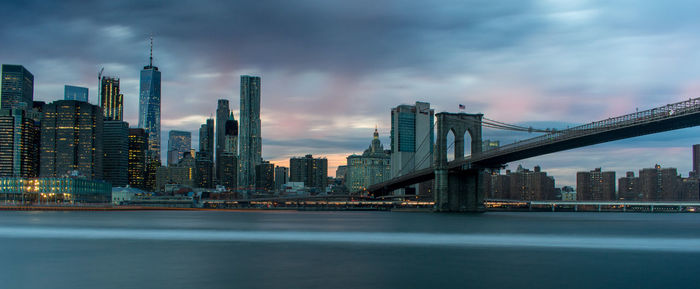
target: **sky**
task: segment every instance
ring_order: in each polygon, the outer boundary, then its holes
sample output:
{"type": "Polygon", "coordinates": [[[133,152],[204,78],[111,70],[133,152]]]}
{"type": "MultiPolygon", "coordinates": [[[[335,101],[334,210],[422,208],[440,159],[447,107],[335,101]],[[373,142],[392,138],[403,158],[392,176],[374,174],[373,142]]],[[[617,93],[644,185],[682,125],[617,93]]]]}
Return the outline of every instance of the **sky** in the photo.
{"type": "MultiPolygon", "coordinates": [[[[389,146],[390,108],[425,100],[437,111],[459,112],[458,105],[465,104],[467,113],[484,113],[487,118],[528,126],[563,128],[700,96],[700,23],[695,12],[700,10],[699,1],[538,1],[516,0],[492,1],[303,1],[143,1],[3,1],[0,17],[0,64],[22,64],[35,75],[35,100],[51,101],[63,98],[64,84],[89,87],[91,103],[97,103],[97,73],[103,66],[106,75],[119,77],[125,100],[125,120],[133,126],[137,125],[139,72],[148,63],[149,35],[154,37],[153,58],[162,73],[162,147],[167,147],[167,132],[172,129],[192,131],[194,149],[198,143],[197,128],[215,113],[218,98],[228,99],[238,119],[240,74],[262,76],[261,108],[263,158],[287,167],[289,157],[309,154],[328,158],[331,177],[349,154],[360,153],[370,144],[375,125],[385,146],[389,146]]],[[[691,144],[700,143],[700,128],[689,128],[541,156],[508,164],[508,168],[539,166],[555,178],[557,186],[575,185],[575,172],[599,167],[616,171],[618,176],[657,164],[676,168],[685,176],[691,168],[691,144]]],[[[484,130],[484,137],[508,143],[536,135],[484,130]]]]}

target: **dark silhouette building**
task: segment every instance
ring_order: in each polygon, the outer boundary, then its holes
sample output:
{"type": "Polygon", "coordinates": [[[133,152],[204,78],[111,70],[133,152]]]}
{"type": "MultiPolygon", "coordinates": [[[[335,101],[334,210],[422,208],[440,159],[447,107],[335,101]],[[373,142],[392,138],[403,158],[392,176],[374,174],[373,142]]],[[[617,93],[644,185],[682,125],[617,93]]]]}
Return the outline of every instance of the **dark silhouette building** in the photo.
{"type": "Polygon", "coordinates": [[[256,189],[269,192],[274,191],[275,184],[274,173],[275,168],[274,164],[269,163],[269,161],[264,161],[256,166],[256,189]]]}
{"type": "Polygon", "coordinates": [[[323,158],[315,158],[311,155],[307,155],[303,157],[295,157],[290,159],[290,182],[303,182],[306,188],[315,188],[319,190],[324,189],[327,185],[328,180],[327,171],[327,159],[323,158]]]}
{"type": "Polygon", "coordinates": [[[226,128],[230,113],[229,102],[227,99],[219,99],[217,103],[216,117],[215,128],[215,169],[216,179],[218,184],[223,184],[223,180],[224,176],[222,174],[223,170],[222,166],[224,163],[222,157],[224,150],[226,139],[226,128]]]}
{"type": "Polygon", "coordinates": [[[0,177],[17,177],[30,178],[38,176],[39,168],[39,158],[40,128],[39,123],[29,116],[32,112],[21,109],[0,109],[0,177]]]}
{"type": "Polygon", "coordinates": [[[120,92],[120,82],[119,78],[103,76],[101,80],[100,94],[100,103],[104,113],[105,120],[116,121],[123,121],[123,96],[120,92]]]}
{"type": "Polygon", "coordinates": [[[13,65],[3,64],[0,68],[0,109],[4,109],[21,108],[28,109],[32,108],[33,102],[33,91],[34,75],[21,65],[13,65]]]}
{"type": "Polygon", "coordinates": [[[260,115],[261,81],[260,77],[245,75],[241,76],[240,91],[240,140],[239,171],[238,180],[240,188],[249,188],[255,186],[255,168],[262,160],[262,148],[260,115]]]}
{"type": "Polygon", "coordinates": [[[200,187],[207,188],[213,188],[214,186],[213,178],[214,178],[213,171],[214,161],[213,163],[214,151],[214,120],[210,118],[206,120],[206,123],[201,125],[199,132],[199,151],[196,155],[197,182],[200,187]]]}
{"type": "Polygon", "coordinates": [[[600,167],[588,172],[577,172],[577,181],[576,194],[577,200],[594,200],[607,201],[616,199],[615,192],[615,172],[611,171],[603,172],[600,167]]]}
{"type": "Polygon", "coordinates": [[[132,187],[142,189],[146,189],[146,155],[148,148],[148,137],[144,129],[140,128],[129,128],[129,140],[128,163],[128,184],[132,187]]]}
{"type": "Polygon", "coordinates": [[[41,132],[40,177],[59,177],[70,174],[74,171],[87,178],[99,180],[103,179],[103,115],[100,107],[85,102],[70,100],[58,100],[46,105],[43,109],[44,113],[41,123],[41,132]]]}
{"type": "Polygon", "coordinates": [[[112,184],[113,187],[123,187],[129,184],[129,176],[128,172],[129,160],[129,125],[127,122],[115,120],[104,121],[103,144],[104,157],[103,161],[104,175],[104,179],[112,184]]]}

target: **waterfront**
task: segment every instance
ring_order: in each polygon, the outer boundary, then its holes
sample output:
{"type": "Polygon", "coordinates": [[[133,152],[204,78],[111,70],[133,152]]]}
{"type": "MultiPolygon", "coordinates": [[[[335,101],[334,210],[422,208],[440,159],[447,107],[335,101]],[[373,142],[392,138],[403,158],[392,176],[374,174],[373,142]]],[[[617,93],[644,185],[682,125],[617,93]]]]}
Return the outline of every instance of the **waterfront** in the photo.
{"type": "Polygon", "coordinates": [[[695,267],[700,255],[700,214],[493,212],[478,214],[392,213],[384,212],[317,212],[271,211],[230,212],[215,211],[182,211],[78,212],[0,212],[1,270],[5,288],[361,288],[589,288],[593,287],[642,288],[686,287],[699,283],[695,267]]]}

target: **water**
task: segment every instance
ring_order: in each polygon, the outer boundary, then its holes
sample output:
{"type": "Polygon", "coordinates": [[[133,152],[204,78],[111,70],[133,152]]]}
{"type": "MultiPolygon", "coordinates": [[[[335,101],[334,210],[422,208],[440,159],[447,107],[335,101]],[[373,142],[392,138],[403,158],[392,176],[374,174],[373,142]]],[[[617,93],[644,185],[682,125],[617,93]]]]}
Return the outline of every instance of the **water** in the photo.
{"type": "Polygon", "coordinates": [[[130,212],[0,212],[0,288],[591,288],[595,287],[647,288],[694,287],[700,282],[697,265],[700,260],[700,214],[571,213],[499,212],[471,215],[421,213],[256,211],[240,212],[205,211],[134,211],[130,212]]]}

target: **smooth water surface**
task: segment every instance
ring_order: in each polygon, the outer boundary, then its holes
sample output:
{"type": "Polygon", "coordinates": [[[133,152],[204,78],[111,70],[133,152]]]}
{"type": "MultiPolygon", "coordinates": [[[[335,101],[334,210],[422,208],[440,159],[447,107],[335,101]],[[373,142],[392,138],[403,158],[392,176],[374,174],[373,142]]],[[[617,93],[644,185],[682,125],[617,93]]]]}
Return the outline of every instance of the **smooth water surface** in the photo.
{"type": "Polygon", "coordinates": [[[128,212],[0,212],[0,272],[1,288],[605,288],[649,288],[694,287],[700,283],[698,272],[700,257],[700,214],[492,212],[474,215],[382,212],[210,211],[132,211],[128,212]]]}

